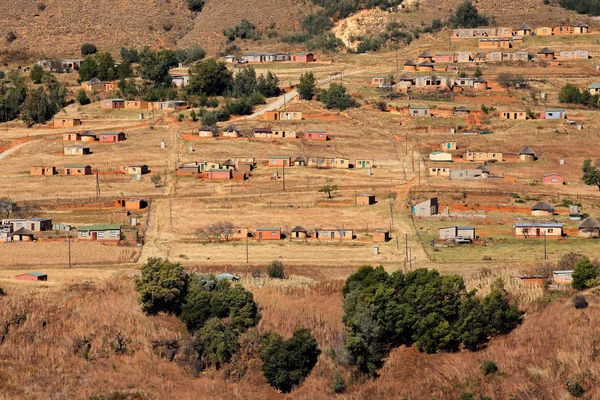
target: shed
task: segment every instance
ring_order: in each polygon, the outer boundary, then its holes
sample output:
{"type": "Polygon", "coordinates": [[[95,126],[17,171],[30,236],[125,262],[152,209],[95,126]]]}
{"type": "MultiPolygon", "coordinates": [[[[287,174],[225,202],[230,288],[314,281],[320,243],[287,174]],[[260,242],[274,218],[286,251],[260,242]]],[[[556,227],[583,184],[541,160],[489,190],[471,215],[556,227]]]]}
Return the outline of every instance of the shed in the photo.
{"type": "Polygon", "coordinates": [[[295,239],[303,238],[307,238],[308,236],[308,230],[305,228],[301,226],[297,226],[291,230],[291,238],[297,238],[295,239]]]}
{"type": "Polygon", "coordinates": [[[305,140],[326,141],[328,140],[327,132],[324,130],[306,130],[305,133],[304,138],[305,140]]]}
{"type": "Polygon", "coordinates": [[[545,184],[550,184],[563,185],[564,183],[564,179],[562,175],[555,173],[551,173],[543,175],[542,179],[542,183],[545,184]]]}
{"type": "Polygon", "coordinates": [[[535,159],[535,153],[532,149],[527,146],[525,146],[519,151],[518,156],[519,154],[519,159],[523,161],[534,161],[535,159]]]}
{"type": "Polygon", "coordinates": [[[30,168],[30,175],[35,176],[51,176],[56,175],[57,172],[55,167],[53,166],[35,166],[30,168]]]}
{"type": "Polygon", "coordinates": [[[373,239],[373,242],[386,242],[390,240],[390,234],[389,230],[385,230],[381,229],[380,230],[376,230],[372,235],[373,239]]]}
{"type": "Polygon", "coordinates": [[[544,275],[519,275],[517,276],[521,281],[521,283],[525,286],[544,286],[546,282],[548,279],[548,277],[544,275]]]}
{"type": "Polygon", "coordinates": [[[90,165],[80,164],[67,164],[64,168],[63,175],[70,176],[80,176],[91,175],[92,173],[92,168],[90,165]]]}
{"type": "Polygon", "coordinates": [[[289,167],[291,164],[291,157],[289,156],[270,155],[269,157],[268,155],[268,165],[271,167],[280,167],[285,166],[289,167]]]}
{"type": "Polygon", "coordinates": [[[426,217],[438,214],[439,208],[438,198],[434,197],[413,206],[413,210],[412,211],[415,216],[420,217],[426,217]]]}
{"type": "Polygon", "coordinates": [[[101,132],[99,135],[99,142],[109,143],[113,143],[121,141],[125,141],[126,137],[124,132],[101,132]]]}
{"type": "Polygon", "coordinates": [[[452,160],[452,155],[448,153],[439,151],[434,151],[429,154],[429,159],[432,161],[451,162],[452,160]]]}
{"type": "Polygon", "coordinates": [[[600,223],[596,221],[591,217],[587,217],[580,223],[578,227],[579,231],[578,236],[582,237],[593,238],[600,237],[600,223]]]}
{"type": "Polygon", "coordinates": [[[562,119],[566,118],[565,110],[563,109],[548,109],[544,111],[540,114],[541,119],[562,119]]]}
{"type": "Polygon", "coordinates": [[[430,111],[430,107],[428,106],[410,106],[409,109],[409,116],[426,117],[431,116],[430,111]]]}
{"type": "Polygon", "coordinates": [[[12,241],[15,242],[29,242],[34,240],[34,232],[31,231],[23,227],[12,233],[12,241]]]}
{"type": "Polygon", "coordinates": [[[39,272],[28,272],[30,273],[20,274],[15,277],[18,280],[39,281],[47,281],[47,274],[39,272]]]}
{"type": "Polygon", "coordinates": [[[532,215],[537,216],[550,216],[554,215],[555,209],[555,207],[550,204],[543,201],[540,201],[531,207],[532,213],[532,215]]]}
{"type": "Polygon", "coordinates": [[[359,205],[371,205],[376,203],[376,198],[374,194],[357,194],[356,197],[356,204],[359,205]]]}
{"type": "Polygon", "coordinates": [[[257,239],[260,240],[281,240],[281,228],[267,227],[258,227],[260,228],[256,228],[257,234],[257,239]]]}
{"type": "Polygon", "coordinates": [[[101,108],[110,109],[118,109],[125,108],[125,100],[123,99],[103,99],[105,100],[101,100],[100,105],[101,108]]]}
{"type": "Polygon", "coordinates": [[[462,105],[455,108],[454,113],[457,116],[466,116],[470,114],[470,110],[467,106],[463,105],[462,105]]]}
{"type": "Polygon", "coordinates": [[[570,285],[572,282],[572,275],[574,271],[575,270],[556,270],[558,271],[553,271],[553,283],[554,283],[558,285],[570,285]]]}

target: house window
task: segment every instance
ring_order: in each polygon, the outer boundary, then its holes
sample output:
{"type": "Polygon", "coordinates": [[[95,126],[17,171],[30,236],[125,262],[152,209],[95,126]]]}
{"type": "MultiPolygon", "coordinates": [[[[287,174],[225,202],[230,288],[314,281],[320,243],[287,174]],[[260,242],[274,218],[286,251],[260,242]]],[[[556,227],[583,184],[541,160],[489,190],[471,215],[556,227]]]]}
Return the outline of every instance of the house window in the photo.
{"type": "Polygon", "coordinates": [[[110,237],[117,237],[117,232],[115,231],[111,231],[109,234],[110,237]]]}
{"type": "Polygon", "coordinates": [[[97,235],[98,237],[103,238],[105,235],[105,233],[103,232],[98,232],[97,235]]]}
{"type": "Polygon", "coordinates": [[[553,229],[549,229],[548,228],[547,233],[553,233],[553,229]]]}
{"type": "Polygon", "coordinates": [[[83,237],[88,237],[88,232],[86,231],[82,231],[81,233],[80,231],[80,236],[83,237]]]}
{"type": "Polygon", "coordinates": [[[558,181],[557,178],[552,178],[551,182],[552,181],[553,182],[557,182],[558,181]]]}
{"type": "Polygon", "coordinates": [[[271,236],[275,237],[276,236],[276,232],[271,232],[271,234],[270,232],[271,236]]]}
{"type": "Polygon", "coordinates": [[[322,232],[322,234],[325,238],[326,237],[328,236],[328,232],[322,232]]]}

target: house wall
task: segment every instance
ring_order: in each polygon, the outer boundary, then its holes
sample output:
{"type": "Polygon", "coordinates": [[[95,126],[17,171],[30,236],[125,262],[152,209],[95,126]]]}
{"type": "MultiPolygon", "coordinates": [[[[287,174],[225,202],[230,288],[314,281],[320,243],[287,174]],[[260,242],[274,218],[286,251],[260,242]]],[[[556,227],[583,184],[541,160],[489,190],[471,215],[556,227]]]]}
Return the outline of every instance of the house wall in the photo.
{"type": "Polygon", "coordinates": [[[449,175],[451,180],[475,180],[484,179],[484,175],[481,170],[477,169],[457,169],[455,170],[451,170],[449,175]]]}
{"type": "Polygon", "coordinates": [[[444,240],[454,240],[456,237],[456,227],[445,227],[447,228],[442,228],[438,229],[438,235],[439,239],[444,240]]]}
{"type": "Polygon", "coordinates": [[[373,242],[386,242],[390,240],[390,237],[389,232],[379,232],[375,231],[377,232],[373,232],[372,236],[373,238],[373,242]]]}
{"type": "Polygon", "coordinates": [[[428,175],[431,176],[442,176],[446,177],[450,176],[450,172],[451,172],[449,168],[438,168],[434,167],[428,169],[428,175]]]}
{"type": "Polygon", "coordinates": [[[373,160],[363,160],[357,159],[354,165],[355,168],[358,169],[365,169],[370,168],[374,166],[374,164],[373,160]]]}
{"type": "Polygon", "coordinates": [[[365,196],[360,195],[356,196],[356,204],[359,205],[368,205],[375,204],[375,197],[374,195],[370,196],[365,196]]]}
{"type": "Polygon", "coordinates": [[[562,237],[562,228],[537,227],[514,227],[516,237],[544,237],[544,233],[546,237],[562,237]],[[525,231],[528,231],[526,236],[525,231]]]}
{"type": "Polygon", "coordinates": [[[475,152],[467,152],[463,155],[463,159],[467,161],[482,162],[486,161],[499,162],[503,162],[503,153],[475,152]]]}
{"type": "Polygon", "coordinates": [[[511,111],[507,112],[502,112],[500,115],[501,119],[510,120],[526,120],[527,118],[527,114],[525,111],[521,111],[513,112],[515,111],[511,111]]]}
{"type": "Polygon", "coordinates": [[[51,176],[56,174],[56,168],[54,167],[31,167],[30,171],[30,175],[35,176],[51,176]]]}
{"type": "Polygon", "coordinates": [[[316,232],[317,240],[324,241],[339,240],[346,241],[353,240],[353,230],[320,230],[316,232]]]}
{"type": "Polygon", "coordinates": [[[269,166],[272,167],[277,167],[290,166],[291,158],[279,159],[269,159],[269,166]]]}
{"type": "Polygon", "coordinates": [[[542,179],[543,184],[553,184],[562,185],[564,184],[564,180],[562,176],[558,175],[553,175],[549,176],[544,176],[542,179]]]}
{"type": "Polygon", "coordinates": [[[475,231],[474,229],[466,229],[459,227],[456,229],[456,233],[457,237],[469,237],[470,239],[474,239],[476,238],[475,231]]]}
{"type": "Polygon", "coordinates": [[[105,242],[114,241],[120,241],[120,230],[108,230],[104,231],[78,231],[78,240],[99,241],[107,241],[105,242]]]}
{"type": "Polygon", "coordinates": [[[430,115],[430,109],[409,109],[409,112],[410,116],[425,117],[431,116],[430,115]]]}
{"type": "Polygon", "coordinates": [[[280,240],[281,238],[281,231],[279,230],[260,230],[262,231],[257,231],[256,239],[261,240],[280,240]]]}

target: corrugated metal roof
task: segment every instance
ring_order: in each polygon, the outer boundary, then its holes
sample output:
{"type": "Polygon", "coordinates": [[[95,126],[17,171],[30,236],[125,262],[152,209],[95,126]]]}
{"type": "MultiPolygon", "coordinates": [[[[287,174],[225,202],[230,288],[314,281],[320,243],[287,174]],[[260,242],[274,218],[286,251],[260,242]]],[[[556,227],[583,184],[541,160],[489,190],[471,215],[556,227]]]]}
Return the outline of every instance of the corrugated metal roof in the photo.
{"type": "Polygon", "coordinates": [[[277,231],[281,230],[281,228],[271,227],[260,227],[255,229],[258,231],[277,231]]]}
{"type": "Polygon", "coordinates": [[[83,226],[77,228],[78,231],[98,231],[115,230],[119,230],[121,229],[121,225],[115,224],[106,224],[102,225],[103,224],[99,225],[83,226]]]}

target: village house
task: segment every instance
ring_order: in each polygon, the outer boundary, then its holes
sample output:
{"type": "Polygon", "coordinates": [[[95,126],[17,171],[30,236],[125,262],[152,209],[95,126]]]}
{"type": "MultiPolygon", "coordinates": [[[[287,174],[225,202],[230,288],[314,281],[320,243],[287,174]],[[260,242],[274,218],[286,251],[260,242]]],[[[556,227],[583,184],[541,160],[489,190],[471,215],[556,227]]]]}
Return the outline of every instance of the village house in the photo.
{"type": "Polygon", "coordinates": [[[10,218],[4,219],[0,223],[4,226],[11,225],[13,231],[17,231],[18,229],[23,228],[27,229],[33,232],[51,231],[53,227],[51,219],[47,218],[30,218],[26,219],[22,218],[10,218]]]}
{"type": "Polygon", "coordinates": [[[519,160],[524,161],[530,162],[531,161],[535,161],[535,153],[532,149],[527,146],[526,146],[520,150],[518,154],[519,156],[519,160]]]}
{"type": "Polygon", "coordinates": [[[429,154],[429,160],[439,162],[451,162],[452,160],[452,155],[448,153],[439,151],[434,151],[429,154]]]}
{"type": "Polygon", "coordinates": [[[503,162],[503,153],[481,152],[475,152],[467,150],[463,155],[463,160],[467,161],[476,162],[503,162]]]}
{"type": "Polygon", "coordinates": [[[500,118],[506,120],[525,120],[527,119],[527,115],[526,111],[506,111],[500,113],[500,118]]]}
{"type": "Polygon", "coordinates": [[[81,141],[81,135],[78,133],[66,133],[62,135],[63,139],[63,141],[73,141],[71,142],[77,141],[81,141]]]}
{"type": "Polygon", "coordinates": [[[188,109],[188,105],[187,101],[175,100],[166,100],[168,101],[164,101],[158,102],[157,106],[159,110],[169,111],[173,112],[174,111],[181,111],[186,110],[188,109]]]}
{"type": "Polygon", "coordinates": [[[14,277],[18,280],[37,281],[47,281],[48,276],[44,273],[38,272],[29,272],[31,273],[20,274],[14,277]]]}
{"type": "Polygon", "coordinates": [[[353,230],[351,229],[337,228],[339,229],[315,229],[315,238],[321,241],[325,241],[340,240],[340,241],[353,240],[354,236],[353,234],[353,230]]]}
{"type": "Polygon", "coordinates": [[[487,173],[478,168],[474,168],[472,169],[453,169],[450,171],[449,178],[451,180],[479,180],[487,178],[487,173]]]}
{"type": "Polygon", "coordinates": [[[596,82],[590,85],[589,85],[587,89],[590,94],[593,95],[600,95],[600,82],[596,82]]]}
{"type": "Polygon", "coordinates": [[[335,168],[343,169],[350,168],[350,160],[345,158],[338,157],[334,158],[324,158],[314,157],[308,159],[307,165],[308,167],[324,169],[335,168]]]}
{"type": "Polygon", "coordinates": [[[539,201],[538,203],[534,204],[531,208],[531,215],[534,216],[553,216],[555,212],[555,207],[548,203],[543,201],[539,201]]]}
{"type": "Polygon", "coordinates": [[[33,232],[25,228],[21,228],[13,232],[12,237],[12,241],[15,242],[30,242],[35,240],[35,237],[33,232]]]}
{"type": "Polygon", "coordinates": [[[84,241],[114,242],[120,241],[121,235],[121,226],[114,224],[105,224],[103,225],[98,225],[86,226],[78,227],[78,239],[84,241]]]}
{"type": "Polygon", "coordinates": [[[450,78],[443,76],[437,76],[422,76],[414,78],[414,87],[422,89],[449,89],[452,85],[452,81],[450,78]]]}
{"type": "Polygon", "coordinates": [[[125,103],[124,108],[127,109],[148,109],[148,102],[146,101],[132,100],[126,100],[125,103]]]}
{"type": "Polygon", "coordinates": [[[524,275],[521,274],[516,276],[521,280],[521,283],[525,286],[536,286],[543,287],[546,283],[548,279],[548,277],[544,275],[524,275]]]}
{"type": "Polygon", "coordinates": [[[555,52],[547,47],[546,47],[537,52],[538,59],[539,58],[543,60],[548,60],[550,61],[555,59],[555,52]]]}
{"type": "Polygon", "coordinates": [[[462,117],[470,115],[470,110],[467,106],[463,105],[462,105],[455,108],[453,114],[458,117],[462,117]]]}
{"type": "Polygon", "coordinates": [[[210,137],[210,138],[218,136],[218,132],[216,128],[216,127],[204,125],[200,127],[198,132],[200,137],[210,137]]]}
{"type": "Polygon", "coordinates": [[[303,114],[302,112],[292,111],[283,111],[279,112],[279,119],[283,121],[284,120],[302,120],[303,118],[303,114]]]}
{"type": "Polygon", "coordinates": [[[222,136],[225,137],[235,138],[240,136],[240,130],[237,126],[233,125],[228,125],[222,132],[222,136]]]}
{"type": "Polygon", "coordinates": [[[209,180],[228,180],[232,179],[232,169],[225,168],[221,168],[219,169],[210,169],[207,174],[206,179],[209,180]]]}
{"type": "Polygon", "coordinates": [[[297,139],[298,135],[297,135],[296,131],[292,130],[277,129],[273,129],[270,134],[267,134],[267,137],[271,138],[280,139],[289,139],[293,140],[297,139]]]}
{"type": "Polygon", "coordinates": [[[237,57],[234,55],[226,55],[225,58],[226,62],[229,63],[233,63],[239,61],[237,57]]]}
{"type": "Polygon", "coordinates": [[[506,62],[528,61],[529,61],[529,53],[525,51],[518,51],[516,52],[502,52],[501,55],[501,61],[506,62]]]}
{"type": "Polygon", "coordinates": [[[427,217],[439,214],[439,205],[437,197],[434,197],[414,205],[412,211],[414,216],[419,217],[427,217]]]}
{"type": "MultiPolygon", "coordinates": [[[[247,239],[249,235],[249,231],[248,228],[235,227],[235,228],[230,229],[228,233],[228,236],[230,240],[242,240],[247,239]]],[[[221,239],[225,239],[225,235],[221,234],[221,239]]]]}
{"type": "Polygon", "coordinates": [[[453,87],[462,88],[469,87],[473,87],[475,78],[463,77],[459,77],[454,80],[454,83],[453,87]]]}
{"type": "Polygon", "coordinates": [[[12,241],[12,236],[13,228],[11,224],[0,224],[0,243],[6,243],[12,241]]]}
{"type": "Polygon", "coordinates": [[[435,70],[435,65],[430,61],[426,60],[422,62],[420,62],[417,66],[417,71],[424,72],[431,72],[435,70]]]}
{"type": "Polygon", "coordinates": [[[484,62],[487,61],[487,57],[486,53],[481,52],[477,52],[473,57],[474,61],[478,63],[484,62]]]}
{"type": "Polygon", "coordinates": [[[53,121],[53,126],[56,127],[73,127],[82,125],[82,123],[81,119],[77,118],[54,118],[53,121]]]}
{"type": "Polygon", "coordinates": [[[595,238],[600,237],[600,224],[597,220],[596,222],[592,217],[588,217],[581,222],[578,227],[579,233],[578,231],[578,236],[582,237],[591,238],[595,238]]]}
{"type": "Polygon", "coordinates": [[[91,175],[92,173],[92,168],[90,165],[80,164],[67,164],[64,168],[63,175],[68,176],[80,176],[91,175]]]}
{"type": "Polygon", "coordinates": [[[469,52],[460,51],[456,52],[456,62],[458,63],[462,63],[471,62],[475,59],[473,59],[473,54],[470,52],[469,52]]]}
{"type": "Polygon", "coordinates": [[[405,71],[412,72],[417,71],[417,63],[412,60],[413,59],[408,59],[403,65],[403,70],[405,71]]]}
{"type": "Polygon", "coordinates": [[[473,86],[474,90],[479,91],[483,91],[488,90],[488,84],[487,80],[484,79],[480,77],[481,78],[476,78],[473,82],[473,86]]]}
{"type": "Polygon", "coordinates": [[[478,47],[482,49],[487,48],[509,48],[511,47],[511,43],[510,39],[506,38],[481,38],[478,42],[478,47]]]}
{"type": "Polygon", "coordinates": [[[455,53],[436,53],[434,56],[434,61],[437,63],[452,63],[456,62],[456,57],[455,53]]]}
{"type": "Polygon", "coordinates": [[[329,140],[328,139],[327,132],[324,130],[306,130],[304,133],[304,140],[325,141],[329,140]]]}
{"type": "Polygon", "coordinates": [[[290,235],[292,239],[304,239],[308,237],[308,230],[305,228],[301,226],[297,226],[290,231],[290,235]]]}
{"type": "Polygon", "coordinates": [[[579,22],[574,25],[573,24],[572,34],[585,34],[589,33],[589,25],[585,23],[581,22],[579,22]]]}
{"type": "Polygon", "coordinates": [[[542,183],[544,184],[548,184],[563,185],[564,183],[564,179],[562,175],[555,173],[551,173],[543,175],[542,179],[542,183]]]}
{"type": "Polygon", "coordinates": [[[427,51],[424,51],[418,55],[417,62],[420,63],[427,61],[428,62],[433,62],[434,60],[434,55],[427,51]]]}
{"type": "Polygon", "coordinates": [[[493,37],[498,35],[498,32],[497,28],[478,28],[474,29],[452,29],[451,39],[473,38],[484,37],[493,37]]]}
{"type": "Polygon", "coordinates": [[[355,198],[355,201],[357,205],[371,205],[376,203],[376,198],[374,194],[357,194],[355,198]]]}
{"type": "Polygon", "coordinates": [[[375,86],[375,87],[388,89],[391,88],[392,84],[392,78],[389,76],[373,76],[371,79],[371,86],[375,86]]]}
{"type": "Polygon", "coordinates": [[[361,169],[366,169],[374,167],[374,161],[371,159],[358,159],[355,161],[354,168],[361,169]]]}
{"type": "Polygon", "coordinates": [[[557,285],[571,285],[572,283],[572,275],[574,271],[575,270],[556,270],[558,271],[553,271],[553,277],[552,282],[557,285]]]}
{"type": "Polygon", "coordinates": [[[532,238],[551,237],[558,238],[562,237],[562,223],[546,222],[519,222],[515,224],[514,231],[514,236],[518,238],[532,238]]]}
{"type": "Polygon", "coordinates": [[[260,127],[258,128],[253,128],[252,131],[254,137],[259,139],[270,138],[273,136],[273,132],[271,127],[260,127]]]}
{"type": "Polygon", "coordinates": [[[85,146],[65,146],[63,149],[63,154],[66,155],[86,155],[91,154],[90,148],[85,146]]]}
{"type": "Polygon", "coordinates": [[[428,170],[428,176],[438,176],[449,177],[450,175],[450,168],[444,167],[429,167],[428,170]]]}
{"type": "Polygon", "coordinates": [[[116,198],[114,204],[114,206],[118,208],[123,208],[127,210],[140,210],[145,208],[149,205],[144,199],[140,198],[116,198]]]}
{"type": "Polygon", "coordinates": [[[573,59],[588,59],[590,58],[589,53],[589,51],[585,50],[566,50],[564,51],[560,51],[558,54],[558,59],[562,60],[573,59]]]}
{"type": "Polygon", "coordinates": [[[83,142],[93,142],[97,140],[97,136],[94,132],[90,131],[86,131],[80,134],[79,133],[80,140],[83,142]]]}
{"type": "Polygon", "coordinates": [[[90,80],[85,82],[82,82],[81,87],[83,90],[88,91],[95,91],[97,92],[104,91],[105,87],[105,84],[97,78],[95,77],[90,80]]]}
{"type": "Polygon", "coordinates": [[[195,163],[189,163],[183,164],[178,166],[176,173],[177,176],[195,176],[201,173],[201,164],[197,162],[193,162],[195,163]]]}
{"type": "Polygon", "coordinates": [[[532,28],[528,25],[525,23],[524,23],[516,29],[515,34],[518,36],[527,36],[532,34],[532,28]]]}
{"type": "Polygon", "coordinates": [[[499,52],[491,52],[487,53],[486,57],[486,61],[493,62],[501,62],[502,60],[502,52],[498,51],[499,52]]]}
{"type": "Polygon", "coordinates": [[[52,176],[57,174],[57,172],[56,167],[52,166],[35,166],[30,168],[30,175],[33,176],[52,176]]]}
{"type": "Polygon", "coordinates": [[[543,26],[539,27],[536,27],[534,31],[534,35],[537,36],[551,36],[552,34],[552,28],[543,26]]]}
{"type": "Polygon", "coordinates": [[[316,59],[313,53],[308,52],[303,52],[299,53],[292,53],[290,56],[292,62],[301,63],[307,63],[316,61],[316,59]]]}
{"type": "Polygon", "coordinates": [[[100,101],[100,107],[104,109],[124,109],[125,107],[125,100],[121,99],[105,99],[100,101]]]}
{"type": "Polygon", "coordinates": [[[449,227],[438,228],[438,236],[439,240],[454,241],[458,239],[467,239],[472,240],[476,239],[475,227],[471,226],[453,226],[449,227]]]}
{"type": "Polygon", "coordinates": [[[257,239],[260,240],[281,240],[281,228],[280,228],[258,227],[260,228],[256,228],[257,234],[257,239]]]}
{"type": "Polygon", "coordinates": [[[291,156],[271,155],[269,156],[268,157],[268,165],[271,167],[287,167],[291,166],[291,156]]]}
{"type": "Polygon", "coordinates": [[[279,112],[277,111],[267,111],[263,113],[263,120],[268,121],[275,121],[279,120],[279,112]]]}
{"type": "Polygon", "coordinates": [[[99,135],[99,142],[104,143],[114,143],[126,140],[126,137],[124,132],[101,132],[99,135]]]}
{"type": "Polygon", "coordinates": [[[172,85],[178,88],[182,88],[186,86],[189,83],[190,77],[189,75],[175,75],[173,76],[172,77],[172,82],[171,80],[172,85]]]}
{"type": "Polygon", "coordinates": [[[409,109],[409,115],[413,117],[427,117],[431,116],[429,106],[410,106],[409,109]]]}
{"type": "Polygon", "coordinates": [[[122,165],[119,167],[119,171],[124,174],[133,175],[141,175],[149,173],[149,169],[147,165],[122,165]]]}
{"type": "Polygon", "coordinates": [[[373,232],[372,237],[373,242],[387,242],[391,239],[389,230],[378,229],[373,232]]]}
{"type": "Polygon", "coordinates": [[[550,119],[562,119],[566,118],[565,110],[563,109],[549,109],[545,110],[540,113],[540,118],[549,120],[550,119]]]}
{"type": "Polygon", "coordinates": [[[451,141],[445,141],[440,144],[440,148],[444,151],[453,151],[458,149],[457,144],[457,142],[451,141]]]}
{"type": "Polygon", "coordinates": [[[573,26],[571,25],[561,25],[554,27],[552,30],[552,34],[555,35],[569,35],[573,33],[573,26]]]}

